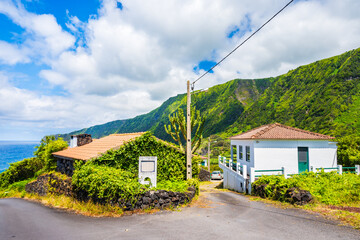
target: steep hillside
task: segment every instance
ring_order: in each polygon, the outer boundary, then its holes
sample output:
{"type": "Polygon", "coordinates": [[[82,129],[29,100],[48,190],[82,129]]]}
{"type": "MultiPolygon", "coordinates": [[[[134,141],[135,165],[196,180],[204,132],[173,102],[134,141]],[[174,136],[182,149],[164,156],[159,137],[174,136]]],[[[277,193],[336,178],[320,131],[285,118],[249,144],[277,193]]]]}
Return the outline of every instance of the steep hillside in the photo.
{"type": "Polygon", "coordinates": [[[337,56],[300,67],[276,78],[273,83],[256,102],[247,109],[234,124],[228,127],[225,135],[227,136],[255,127],[273,122],[279,122],[288,125],[335,136],[342,136],[348,134],[360,134],[360,128],[360,48],[337,56]]]}
{"type": "MultiPolygon", "coordinates": [[[[205,136],[222,132],[229,126],[235,122],[240,116],[243,111],[254,103],[272,82],[273,78],[268,79],[246,80],[237,79],[210,88],[204,91],[198,91],[192,94],[192,102],[201,113],[207,115],[207,120],[205,124],[205,136]]],[[[164,130],[164,124],[169,124],[168,119],[169,114],[174,113],[178,108],[186,109],[186,94],[180,94],[167,100],[158,108],[148,113],[131,119],[114,121],[105,124],[99,125],[62,135],[65,139],[69,139],[70,135],[82,133],[92,134],[93,138],[97,138],[114,133],[120,133],[144,131],[150,130],[158,137],[167,140],[171,140],[164,130]]]]}
{"type": "MultiPolygon", "coordinates": [[[[318,61],[308,65],[302,66],[283,75],[273,78],[250,80],[243,80],[237,79],[210,88],[204,91],[198,91],[192,94],[192,102],[207,118],[204,133],[205,137],[215,134],[227,137],[263,124],[278,122],[292,126],[335,136],[342,136],[352,134],[360,134],[360,48],[334,57],[318,61]]],[[[168,115],[180,108],[185,109],[186,103],[186,97],[184,93],[167,100],[158,108],[148,113],[131,119],[114,121],[63,135],[67,140],[70,134],[88,133],[97,138],[114,133],[119,133],[151,130],[160,139],[171,140],[164,130],[164,124],[168,124],[168,115]]]]}

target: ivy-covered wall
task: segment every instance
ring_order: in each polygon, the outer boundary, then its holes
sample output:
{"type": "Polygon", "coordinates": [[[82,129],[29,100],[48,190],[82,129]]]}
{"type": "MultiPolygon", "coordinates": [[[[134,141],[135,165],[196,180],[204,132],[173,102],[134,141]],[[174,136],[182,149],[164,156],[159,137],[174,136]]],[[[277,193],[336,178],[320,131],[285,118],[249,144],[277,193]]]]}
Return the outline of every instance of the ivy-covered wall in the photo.
{"type": "MultiPolygon", "coordinates": [[[[123,145],[118,150],[110,150],[102,156],[87,163],[90,164],[103,165],[125,170],[137,175],[138,171],[138,162],[139,156],[156,156],[158,164],[157,169],[158,176],[157,177],[158,181],[164,181],[169,180],[173,181],[180,180],[185,180],[186,176],[186,158],[185,153],[180,152],[177,147],[156,138],[149,132],[147,132],[141,136],[123,145]]],[[[197,177],[199,173],[199,168],[198,164],[200,161],[199,157],[194,156],[192,159],[192,165],[193,177],[197,177]]]]}

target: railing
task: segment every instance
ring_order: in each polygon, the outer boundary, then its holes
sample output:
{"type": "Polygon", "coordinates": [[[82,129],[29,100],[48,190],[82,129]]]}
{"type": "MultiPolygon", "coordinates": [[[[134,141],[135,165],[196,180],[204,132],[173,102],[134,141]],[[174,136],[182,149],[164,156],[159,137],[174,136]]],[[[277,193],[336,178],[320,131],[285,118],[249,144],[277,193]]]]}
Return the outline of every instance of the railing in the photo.
{"type": "MultiPolygon", "coordinates": [[[[285,169],[284,167],[277,169],[260,169],[250,168],[250,176],[247,175],[248,172],[247,165],[242,165],[238,162],[233,162],[231,158],[227,158],[225,157],[219,156],[219,165],[222,164],[224,170],[228,169],[233,174],[237,174],[244,183],[249,184],[247,188],[250,194],[251,189],[251,185],[255,180],[255,178],[258,178],[264,175],[275,175],[279,176],[283,175],[286,178],[290,177],[298,173],[287,174],[288,169],[285,169]],[[262,173],[271,173],[269,174],[260,174],[262,173]]],[[[321,169],[326,170],[337,170],[338,174],[342,174],[344,170],[344,172],[350,172],[355,173],[359,175],[360,173],[360,165],[355,165],[355,167],[342,167],[340,164],[336,167],[318,168],[310,167],[310,171],[316,172],[321,169]]]]}
{"type": "MultiPolygon", "coordinates": [[[[257,170],[253,171],[256,173],[261,172],[281,172],[283,173],[278,176],[283,175],[284,175],[284,168],[280,169],[273,169],[261,170],[257,170]]],[[[262,175],[255,175],[255,177],[260,177],[264,175],[262,175]]]]}
{"type": "Polygon", "coordinates": [[[342,167],[343,171],[343,172],[348,173],[357,173],[357,167],[342,167]]]}
{"type": "Polygon", "coordinates": [[[239,175],[243,175],[246,179],[247,174],[246,176],[247,173],[245,167],[246,169],[246,165],[240,165],[240,163],[238,162],[233,162],[230,157],[230,159],[227,159],[227,158],[223,156],[219,156],[219,164],[221,164],[225,166],[231,170],[239,174],[239,175]]]}

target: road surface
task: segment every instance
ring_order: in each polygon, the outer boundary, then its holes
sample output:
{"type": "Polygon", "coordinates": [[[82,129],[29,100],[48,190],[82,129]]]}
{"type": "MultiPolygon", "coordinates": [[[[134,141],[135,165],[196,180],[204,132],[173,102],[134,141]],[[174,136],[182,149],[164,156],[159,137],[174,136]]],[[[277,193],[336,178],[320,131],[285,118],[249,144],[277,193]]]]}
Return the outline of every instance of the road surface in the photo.
{"type": "Polygon", "coordinates": [[[360,231],[344,226],[340,226],[335,222],[327,220],[320,216],[309,214],[297,209],[279,209],[260,202],[249,201],[247,197],[231,192],[209,191],[202,193],[201,201],[193,206],[184,208],[180,211],[163,211],[153,214],[135,215],[116,218],[91,218],[46,207],[39,204],[20,199],[0,199],[0,240],[13,239],[39,240],[44,239],[74,239],[78,240],[105,239],[183,239],[187,240],[196,239],[216,240],[233,239],[272,239],[276,240],[289,239],[321,240],[342,239],[349,239],[353,240],[360,239],[360,231]]]}

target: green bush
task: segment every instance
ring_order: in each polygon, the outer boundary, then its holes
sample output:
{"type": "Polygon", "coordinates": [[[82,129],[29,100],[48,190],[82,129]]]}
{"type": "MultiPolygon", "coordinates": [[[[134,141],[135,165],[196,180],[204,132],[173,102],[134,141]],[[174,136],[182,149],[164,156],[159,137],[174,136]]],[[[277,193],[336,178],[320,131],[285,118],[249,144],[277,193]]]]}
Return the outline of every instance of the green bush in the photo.
{"type": "Polygon", "coordinates": [[[345,167],[352,167],[355,165],[360,164],[360,137],[358,136],[345,136],[347,137],[339,138],[337,140],[337,144],[338,148],[337,153],[338,164],[340,164],[344,166],[345,167]]]}
{"type": "Polygon", "coordinates": [[[40,145],[36,147],[37,149],[34,153],[35,156],[43,162],[44,170],[45,171],[50,171],[55,170],[56,166],[56,161],[52,154],[54,152],[60,151],[68,147],[68,144],[61,138],[55,139],[55,136],[45,136],[41,141],[40,145]]]}
{"type": "Polygon", "coordinates": [[[196,190],[196,194],[200,193],[199,192],[199,180],[197,179],[188,179],[190,180],[171,181],[166,181],[158,182],[157,185],[156,189],[161,190],[171,191],[176,192],[187,192],[188,187],[194,186],[196,190]]]}
{"type": "Polygon", "coordinates": [[[265,197],[276,200],[285,201],[284,194],[288,188],[297,187],[301,189],[309,191],[316,200],[322,203],[330,205],[351,205],[360,203],[360,176],[352,173],[345,173],[340,175],[335,172],[326,173],[323,171],[319,173],[309,172],[293,176],[290,178],[286,179],[282,176],[261,176],[253,185],[253,187],[261,185],[266,185],[265,190],[265,197]]]}
{"type": "Polygon", "coordinates": [[[38,175],[38,173],[54,170],[56,166],[56,163],[52,155],[53,152],[59,151],[67,147],[67,143],[60,138],[56,141],[54,136],[46,136],[36,148],[37,149],[34,153],[35,157],[22,160],[22,161],[11,163],[9,168],[7,170],[0,174],[0,187],[3,188],[7,187],[10,184],[30,178],[38,175]]]}
{"type": "Polygon", "coordinates": [[[134,200],[135,196],[140,194],[148,190],[148,187],[140,184],[137,179],[135,175],[131,172],[120,169],[116,169],[111,167],[103,166],[97,166],[88,164],[83,166],[79,169],[76,169],[72,178],[72,182],[76,190],[82,190],[88,193],[88,195],[94,199],[100,199],[105,200],[105,202],[115,201],[120,198],[126,201],[130,200],[134,200]]]}
{"type": "Polygon", "coordinates": [[[41,161],[37,158],[29,158],[18,162],[12,163],[11,163],[9,168],[7,170],[0,174],[0,188],[4,188],[11,184],[15,182],[22,181],[26,179],[34,177],[35,173],[40,170],[43,166],[41,161]]]}
{"type": "MultiPolygon", "coordinates": [[[[185,154],[180,151],[169,143],[156,139],[151,133],[147,132],[134,140],[122,145],[118,150],[111,150],[97,159],[93,160],[91,164],[103,165],[125,170],[134,174],[138,174],[138,162],[139,156],[157,156],[157,165],[158,181],[165,181],[169,180],[172,181],[185,180],[186,176],[186,161],[185,154]]],[[[201,159],[196,156],[192,158],[192,165],[193,177],[197,177],[199,173],[199,169],[198,164],[201,159]]]]}

